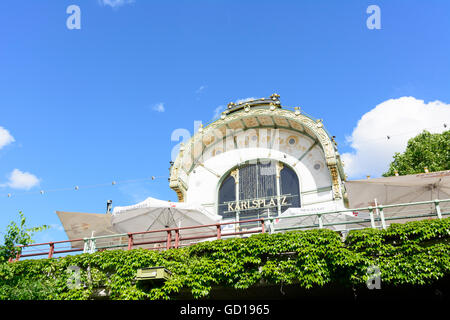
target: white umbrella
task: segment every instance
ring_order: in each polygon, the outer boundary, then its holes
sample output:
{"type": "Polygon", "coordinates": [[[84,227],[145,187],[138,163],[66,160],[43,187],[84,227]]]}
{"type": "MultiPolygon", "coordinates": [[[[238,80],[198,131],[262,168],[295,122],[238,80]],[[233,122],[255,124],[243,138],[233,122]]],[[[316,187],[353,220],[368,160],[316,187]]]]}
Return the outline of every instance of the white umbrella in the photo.
{"type": "MultiPolygon", "coordinates": [[[[171,228],[180,228],[204,225],[215,224],[219,222],[223,217],[213,214],[200,205],[185,203],[178,203],[160,200],[153,198],[148,198],[145,200],[135,205],[124,207],[115,207],[112,214],[112,224],[117,231],[125,233],[134,232],[142,232],[159,230],[171,228]]],[[[216,236],[217,229],[215,226],[189,229],[181,229],[179,233],[181,238],[185,237],[207,236],[212,237],[216,236]]],[[[157,233],[142,235],[141,238],[148,238],[152,235],[162,238],[166,236],[168,232],[157,233]]]]}

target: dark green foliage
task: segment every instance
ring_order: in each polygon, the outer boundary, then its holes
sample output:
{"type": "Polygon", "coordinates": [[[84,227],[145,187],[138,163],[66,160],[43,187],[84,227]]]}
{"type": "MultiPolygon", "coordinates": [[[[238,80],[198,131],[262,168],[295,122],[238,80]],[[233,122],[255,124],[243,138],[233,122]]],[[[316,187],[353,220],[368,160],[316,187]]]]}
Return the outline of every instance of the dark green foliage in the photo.
{"type": "Polygon", "coordinates": [[[394,158],[389,169],[383,176],[394,176],[396,169],[400,175],[404,175],[420,173],[424,173],[424,167],[427,167],[430,172],[450,170],[450,129],[440,134],[432,134],[427,131],[425,131],[408,141],[407,147],[404,153],[395,153],[394,158]]]}
{"type": "Polygon", "coordinates": [[[282,234],[261,234],[250,237],[205,242],[189,247],[161,252],[139,249],[128,251],[116,250],[70,256],[58,259],[29,260],[0,264],[0,299],[87,299],[96,298],[96,290],[105,289],[111,299],[170,299],[175,297],[180,290],[189,290],[195,298],[207,298],[213,286],[231,287],[240,290],[260,284],[294,284],[306,289],[324,287],[335,284],[343,286],[365,286],[368,278],[367,267],[374,265],[379,267],[383,285],[425,285],[450,274],[450,218],[391,225],[386,231],[369,229],[350,232],[344,243],[338,233],[326,229],[290,232],[282,234]],[[150,266],[163,266],[173,272],[173,277],[163,284],[152,287],[135,282],[136,269],[150,266]],[[78,266],[81,272],[78,287],[71,286],[71,274],[66,271],[71,266],[78,266]],[[32,286],[26,287],[27,280],[32,282],[32,286]]]}

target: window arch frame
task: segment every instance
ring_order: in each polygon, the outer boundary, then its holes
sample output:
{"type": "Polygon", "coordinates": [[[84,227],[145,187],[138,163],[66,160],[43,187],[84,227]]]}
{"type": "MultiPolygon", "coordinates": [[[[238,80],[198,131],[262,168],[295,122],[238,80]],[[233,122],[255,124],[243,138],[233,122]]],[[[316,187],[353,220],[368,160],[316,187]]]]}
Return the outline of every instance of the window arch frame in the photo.
{"type": "MultiPolygon", "coordinates": [[[[231,218],[225,218],[219,211],[220,190],[225,180],[229,178],[234,170],[247,165],[255,164],[260,161],[271,161],[276,163],[277,166],[280,162],[283,166],[283,168],[287,168],[291,170],[295,175],[297,179],[298,193],[298,203],[300,208],[303,202],[301,190],[301,181],[300,176],[297,170],[292,166],[281,160],[272,158],[256,158],[244,161],[232,167],[223,174],[218,181],[216,189],[215,198],[215,206],[216,214],[220,215],[223,219],[227,220],[231,218]]],[[[279,177],[276,178],[280,184],[280,190],[276,190],[275,197],[283,196],[279,193],[281,193],[281,172],[279,177]]],[[[239,194],[239,187],[234,186],[235,192],[238,191],[239,194]]],[[[278,207],[277,212],[277,216],[282,213],[278,207]]],[[[234,201],[240,201],[236,200],[236,196],[234,201]]],[[[235,184],[239,186],[239,183],[235,184]]],[[[239,219],[239,214],[237,216],[239,219]]]]}

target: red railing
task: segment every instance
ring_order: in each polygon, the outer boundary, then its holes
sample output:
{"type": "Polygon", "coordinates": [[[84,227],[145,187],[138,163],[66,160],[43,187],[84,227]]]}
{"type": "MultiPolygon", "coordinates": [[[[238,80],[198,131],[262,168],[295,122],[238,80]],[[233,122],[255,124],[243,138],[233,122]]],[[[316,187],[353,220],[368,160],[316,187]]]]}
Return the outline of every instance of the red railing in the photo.
{"type": "MultiPolygon", "coordinates": [[[[67,253],[84,251],[84,246],[87,242],[98,241],[100,242],[112,238],[112,240],[102,246],[96,246],[96,250],[110,250],[114,248],[130,250],[136,247],[143,246],[147,246],[146,249],[155,250],[178,248],[196,243],[200,240],[208,239],[212,240],[241,235],[265,232],[264,218],[249,220],[203,225],[155,230],[123,234],[119,234],[81,239],[41,243],[19,246],[20,250],[14,261],[18,261],[20,258],[47,255],[48,258],[53,258],[55,254],[67,253]],[[190,231],[202,228],[207,228],[206,234],[189,234],[190,231]],[[222,227],[227,225],[235,225],[234,231],[230,232],[223,232],[222,227]],[[259,223],[259,226],[248,229],[241,228],[242,225],[259,223]],[[115,241],[120,241],[127,236],[127,244],[115,244],[115,241]],[[55,245],[67,244],[71,244],[70,249],[67,247],[55,248],[55,245]],[[48,249],[33,249],[40,246],[48,246],[48,249]],[[76,247],[72,246],[74,242],[82,243],[76,247]],[[159,236],[162,232],[166,236],[159,236]],[[192,241],[189,243],[182,243],[187,241],[192,241]],[[154,245],[154,247],[148,247],[148,245],[154,245]],[[156,234],[156,238],[151,237],[156,234]],[[26,248],[27,252],[23,253],[26,248]],[[215,229],[214,233],[211,231],[215,229]],[[166,245],[158,246],[162,244],[166,245]]],[[[14,260],[10,259],[11,263],[14,260]]]]}
{"type": "MultiPolygon", "coordinates": [[[[247,220],[235,222],[230,222],[213,224],[175,228],[171,228],[156,230],[141,232],[128,233],[128,250],[132,249],[134,246],[138,246],[152,244],[165,244],[165,249],[175,248],[179,248],[182,241],[208,239],[220,239],[223,237],[241,235],[256,233],[265,233],[264,219],[253,219],[251,220],[247,220]],[[222,230],[222,226],[229,225],[234,225],[238,226],[242,224],[254,223],[256,222],[262,225],[258,228],[253,228],[249,230],[236,231],[223,233],[222,230]],[[212,228],[216,227],[215,235],[210,234],[187,236],[188,234],[182,236],[179,232],[202,228],[212,228]],[[153,240],[135,241],[135,236],[140,235],[147,235],[160,233],[163,232],[167,234],[165,239],[153,240]],[[176,236],[173,238],[172,232],[176,236]]],[[[159,249],[162,247],[149,248],[152,249],[159,249]]]]}
{"type": "Polygon", "coordinates": [[[70,247],[63,247],[55,250],[55,245],[65,244],[69,243],[78,242],[84,243],[84,239],[80,238],[80,239],[67,240],[63,241],[48,242],[44,243],[40,243],[25,245],[20,245],[16,247],[19,248],[19,252],[15,259],[10,258],[9,261],[17,261],[23,257],[29,257],[46,255],[50,258],[52,258],[54,254],[66,253],[83,251],[83,248],[73,248],[72,246],[68,249],[66,249],[70,247]],[[48,249],[33,249],[41,246],[49,246],[48,251],[45,251],[48,249]],[[22,253],[24,248],[31,249],[26,253],[22,253]]]}

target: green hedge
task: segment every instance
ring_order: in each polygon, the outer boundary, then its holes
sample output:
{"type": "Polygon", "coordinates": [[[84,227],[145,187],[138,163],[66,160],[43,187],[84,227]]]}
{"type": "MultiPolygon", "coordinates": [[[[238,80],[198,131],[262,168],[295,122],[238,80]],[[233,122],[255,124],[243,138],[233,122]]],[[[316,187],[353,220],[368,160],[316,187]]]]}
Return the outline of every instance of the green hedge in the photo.
{"type": "Polygon", "coordinates": [[[392,225],[386,230],[368,229],[350,232],[344,242],[338,233],[326,229],[290,232],[282,234],[260,234],[249,237],[205,242],[189,247],[158,252],[141,249],[126,251],[118,250],[76,255],[55,259],[26,260],[0,265],[0,299],[87,299],[98,297],[98,289],[102,287],[110,299],[170,299],[176,297],[180,290],[189,290],[194,298],[207,298],[213,286],[226,286],[239,290],[262,284],[294,284],[306,289],[325,287],[332,284],[350,287],[366,285],[368,267],[375,265],[380,269],[382,285],[427,285],[450,274],[450,218],[439,220],[428,220],[392,225]],[[145,286],[135,281],[136,269],[150,266],[163,266],[173,272],[172,278],[160,286],[145,286]],[[72,265],[79,268],[81,277],[78,282],[68,270],[72,265]]]}

